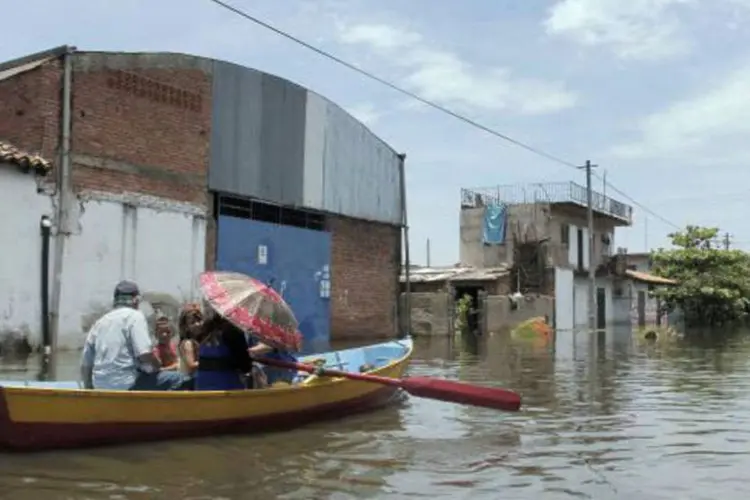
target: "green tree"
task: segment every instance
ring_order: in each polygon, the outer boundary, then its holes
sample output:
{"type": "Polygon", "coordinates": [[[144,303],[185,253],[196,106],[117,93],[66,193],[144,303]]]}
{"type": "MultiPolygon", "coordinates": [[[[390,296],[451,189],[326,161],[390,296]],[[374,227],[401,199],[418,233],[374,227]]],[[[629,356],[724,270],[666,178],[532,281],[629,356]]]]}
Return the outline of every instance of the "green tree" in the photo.
{"type": "Polygon", "coordinates": [[[687,226],[685,230],[669,234],[674,248],[657,250],[651,255],[655,274],[676,280],[678,285],[658,289],[653,293],[660,298],[668,311],[679,308],[684,314],[686,326],[715,326],[735,322],[745,317],[750,309],[750,254],[739,250],[725,250],[715,242],[720,229],[696,226],[687,226]]]}

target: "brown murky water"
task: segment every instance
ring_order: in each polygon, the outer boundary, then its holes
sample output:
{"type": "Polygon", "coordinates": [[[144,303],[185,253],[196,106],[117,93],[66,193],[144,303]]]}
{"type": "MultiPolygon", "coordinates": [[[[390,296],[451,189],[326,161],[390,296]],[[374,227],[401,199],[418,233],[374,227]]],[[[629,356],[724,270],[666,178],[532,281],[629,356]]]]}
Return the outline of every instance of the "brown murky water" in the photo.
{"type": "MultiPolygon", "coordinates": [[[[610,332],[604,336],[562,334],[556,350],[494,338],[472,344],[442,340],[420,340],[412,372],[511,387],[523,392],[526,410],[515,415],[414,399],[376,413],[308,427],[293,432],[255,437],[225,437],[73,452],[27,455],[0,455],[0,497],[12,499],[271,499],[427,498],[548,499],[566,498],[709,499],[742,499],[750,490],[750,336],[736,336],[719,344],[678,341],[646,344],[631,340],[628,332],[610,332]]],[[[61,359],[61,376],[75,376],[76,357],[61,359]]],[[[0,376],[21,378],[22,372],[11,372],[0,376]]]]}

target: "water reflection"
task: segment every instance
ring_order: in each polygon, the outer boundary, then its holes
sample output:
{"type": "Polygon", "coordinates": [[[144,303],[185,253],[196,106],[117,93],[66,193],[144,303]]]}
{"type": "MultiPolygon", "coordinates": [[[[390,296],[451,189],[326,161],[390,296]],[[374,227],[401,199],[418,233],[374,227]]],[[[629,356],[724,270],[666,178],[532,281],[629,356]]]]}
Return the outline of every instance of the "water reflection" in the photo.
{"type": "MultiPolygon", "coordinates": [[[[750,338],[743,334],[728,335],[713,343],[705,337],[646,342],[621,329],[594,334],[559,334],[553,347],[513,341],[508,336],[456,339],[418,339],[412,373],[514,388],[523,394],[526,408],[516,415],[413,398],[378,413],[312,426],[288,433],[251,437],[227,437],[87,451],[23,456],[0,456],[0,489],[6,498],[313,498],[318,499],[430,497],[435,498],[624,498],[739,498],[750,490],[744,478],[750,463],[750,338]]],[[[40,366],[38,357],[6,366],[2,378],[34,377],[40,366]]],[[[58,358],[57,376],[76,377],[77,353],[58,358]]]]}

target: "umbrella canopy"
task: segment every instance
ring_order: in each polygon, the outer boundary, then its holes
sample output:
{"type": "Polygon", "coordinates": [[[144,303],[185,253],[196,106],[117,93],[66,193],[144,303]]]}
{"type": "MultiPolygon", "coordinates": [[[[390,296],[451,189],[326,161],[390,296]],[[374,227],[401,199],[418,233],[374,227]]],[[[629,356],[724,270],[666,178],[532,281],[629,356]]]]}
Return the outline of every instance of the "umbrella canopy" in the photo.
{"type": "Polygon", "coordinates": [[[275,290],[260,281],[240,273],[212,271],[201,274],[200,279],[201,289],[206,300],[215,311],[239,328],[246,331],[268,345],[290,351],[300,351],[302,346],[302,337],[298,328],[298,323],[291,308],[275,290]]]}

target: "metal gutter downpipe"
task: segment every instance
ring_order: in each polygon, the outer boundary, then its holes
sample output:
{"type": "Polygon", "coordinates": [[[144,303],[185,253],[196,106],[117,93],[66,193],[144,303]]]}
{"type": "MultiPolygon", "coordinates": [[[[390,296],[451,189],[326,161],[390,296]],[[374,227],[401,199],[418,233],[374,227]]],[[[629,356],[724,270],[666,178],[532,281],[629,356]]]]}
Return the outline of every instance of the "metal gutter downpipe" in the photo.
{"type": "Polygon", "coordinates": [[[406,200],[405,165],[406,154],[399,154],[400,163],[399,168],[400,193],[401,199],[401,209],[403,240],[404,244],[405,276],[405,305],[406,325],[405,332],[400,332],[400,337],[412,336],[412,318],[411,295],[410,264],[409,239],[409,231],[406,200]]]}
{"type": "Polygon", "coordinates": [[[72,194],[71,185],[71,157],[70,153],[72,121],[71,106],[72,102],[72,58],[76,48],[69,46],[63,56],[63,74],[61,106],[61,130],[58,171],[57,205],[52,287],[50,297],[49,312],[50,334],[49,355],[56,351],[59,336],[60,318],[60,310],[65,244],[65,239],[70,232],[69,209],[72,194]]]}
{"type": "Polygon", "coordinates": [[[49,313],[49,265],[51,228],[52,222],[47,215],[43,215],[40,221],[41,245],[41,250],[40,263],[41,271],[40,276],[41,280],[40,285],[41,314],[40,318],[41,322],[42,342],[45,355],[48,355],[51,349],[51,343],[49,313]]]}

